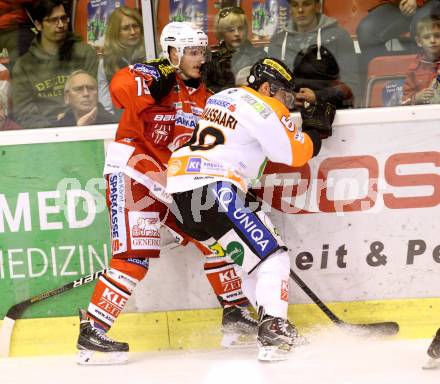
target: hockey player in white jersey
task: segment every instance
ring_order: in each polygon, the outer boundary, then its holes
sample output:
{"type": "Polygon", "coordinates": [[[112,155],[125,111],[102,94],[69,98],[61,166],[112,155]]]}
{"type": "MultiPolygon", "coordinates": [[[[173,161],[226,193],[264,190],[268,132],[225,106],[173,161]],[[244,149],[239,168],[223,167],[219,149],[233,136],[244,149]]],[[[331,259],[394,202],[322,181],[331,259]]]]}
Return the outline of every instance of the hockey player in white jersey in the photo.
{"type": "Polygon", "coordinates": [[[167,177],[167,191],[173,194],[178,225],[191,236],[202,242],[213,236],[223,248],[225,253],[239,266],[242,277],[242,287],[247,296],[258,309],[259,317],[258,343],[259,347],[258,359],[264,361],[285,360],[290,350],[300,339],[295,328],[287,319],[290,262],[286,247],[266,214],[261,210],[261,206],[248,191],[248,186],[261,175],[267,160],[287,164],[293,167],[300,167],[320,151],[322,137],[331,135],[331,123],[322,133],[314,129],[313,123],[318,121],[316,114],[311,120],[304,114],[302,132],[291,122],[289,110],[294,104],[294,84],[293,75],[285,64],[273,58],[264,58],[253,65],[248,78],[249,87],[231,88],[210,97],[191,140],[173,154],[169,162],[167,177]]]}
{"type": "Polygon", "coordinates": [[[205,59],[204,53],[208,42],[206,34],[190,23],[182,22],[170,22],[163,28],[160,39],[164,57],[124,68],[114,75],[110,88],[114,104],[124,110],[119,123],[114,142],[108,145],[105,170],[107,185],[106,201],[109,209],[112,252],[109,269],[97,282],[86,311],[80,310],[80,330],[77,342],[78,364],[84,365],[99,364],[121,364],[128,360],[129,343],[112,340],[107,333],[119,316],[140,281],[149,275],[151,259],[160,257],[161,245],[160,226],[166,226],[181,244],[191,242],[207,256],[204,266],[209,282],[224,308],[222,319],[222,346],[233,347],[254,343],[258,324],[247,312],[248,301],[242,293],[240,279],[236,276],[233,263],[227,263],[215,243],[202,245],[184,235],[176,226],[167,206],[168,199],[160,180],[160,176],[165,168],[173,150],[189,139],[208,99],[212,94],[200,80],[200,68],[205,59]],[[230,281],[224,285],[224,278],[230,281]]]}

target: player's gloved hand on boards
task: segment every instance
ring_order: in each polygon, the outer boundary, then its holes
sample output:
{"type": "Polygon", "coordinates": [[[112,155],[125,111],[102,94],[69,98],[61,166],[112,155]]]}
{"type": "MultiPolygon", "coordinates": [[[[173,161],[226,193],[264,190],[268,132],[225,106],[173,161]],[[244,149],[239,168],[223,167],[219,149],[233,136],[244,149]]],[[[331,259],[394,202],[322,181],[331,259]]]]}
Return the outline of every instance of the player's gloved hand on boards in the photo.
{"type": "Polygon", "coordinates": [[[305,133],[310,130],[314,130],[318,132],[321,139],[327,138],[332,135],[332,125],[336,113],[336,109],[334,105],[328,102],[321,102],[317,101],[316,103],[312,104],[305,102],[303,107],[299,110],[302,118],[302,129],[305,133]]]}
{"type": "Polygon", "coordinates": [[[168,106],[152,106],[142,112],[141,116],[144,123],[144,137],[153,144],[158,147],[166,147],[171,141],[173,137],[176,111],[174,107],[168,106]]]}

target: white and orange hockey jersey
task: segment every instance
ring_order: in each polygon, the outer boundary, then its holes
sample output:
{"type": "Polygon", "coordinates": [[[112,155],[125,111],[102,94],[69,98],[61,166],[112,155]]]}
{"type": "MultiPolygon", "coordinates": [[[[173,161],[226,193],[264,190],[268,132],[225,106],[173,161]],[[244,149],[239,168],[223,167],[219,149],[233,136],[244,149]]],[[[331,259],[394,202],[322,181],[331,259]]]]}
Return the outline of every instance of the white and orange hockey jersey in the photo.
{"type": "Polygon", "coordinates": [[[228,89],[212,96],[208,100],[201,118],[191,140],[184,146],[174,152],[168,164],[167,179],[167,193],[173,193],[191,190],[213,182],[223,180],[231,182],[246,193],[249,183],[260,177],[268,160],[296,167],[304,165],[313,155],[313,142],[309,136],[297,129],[291,119],[288,109],[277,99],[265,96],[248,87],[228,89]]]}

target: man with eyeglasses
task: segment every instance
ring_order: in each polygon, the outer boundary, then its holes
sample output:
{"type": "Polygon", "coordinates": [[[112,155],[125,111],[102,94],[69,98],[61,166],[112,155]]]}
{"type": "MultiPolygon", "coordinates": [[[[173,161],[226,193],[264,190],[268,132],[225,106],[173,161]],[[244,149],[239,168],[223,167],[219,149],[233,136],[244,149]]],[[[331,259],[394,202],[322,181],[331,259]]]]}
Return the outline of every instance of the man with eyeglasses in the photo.
{"type": "Polygon", "coordinates": [[[138,284],[148,274],[150,258],[158,258],[161,250],[161,226],[167,227],[181,245],[191,242],[206,255],[204,269],[213,290],[223,307],[222,329],[224,333],[223,346],[241,345],[242,335],[250,343],[255,344],[257,322],[249,316],[245,307],[249,303],[241,289],[241,282],[235,271],[233,263],[226,261],[224,250],[212,239],[206,239],[202,244],[188,237],[176,226],[174,217],[167,206],[173,201],[165,191],[165,174],[167,163],[173,151],[188,141],[193,133],[210,93],[201,81],[201,67],[204,62],[208,39],[205,33],[189,22],[171,22],[164,27],[160,39],[164,57],[128,66],[115,74],[110,85],[110,91],[115,106],[124,109],[117,129],[115,141],[108,145],[104,173],[107,179],[107,202],[110,213],[110,228],[112,248],[112,257],[109,264],[110,270],[100,277],[93,293],[87,311],[80,310],[81,325],[77,346],[79,350],[78,365],[123,363],[127,361],[128,344],[111,340],[106,334],[115,321],[138,284]]]}
{"type": "Polygon", "coordinates": [[[65,84],[64,93],[64,99],[67,106],[69,106],[69,110],[58,122],[60,126],[81,126],[97,124],[108,124],[115,123],[117,118],[112,114],[104,109],[104,108],[98,101],[98,86],[95,78],[83,70],[78,70],[71,73],[65,84]]]}
{"type": "Polygon", "coordinates": [[[172,193],[175,204],[172,210],[179,219],[177,225],[189,235],[202,242],[213,237],[239,268],[244,293],[258,310],[259,317],[258,344],[259,348],[258,359],[262,361],[286,360],[291,348],[304,342],[287,318],[290,261],[287,249],[278,233],[258,202],[248,189],[261,175],[268,160],[296,167],[302,166],[320,151],[321,138],[312,120],[303,119],[302,133],[291,120],[289,110],[294,104],[294,81],[292,73],[285,64],[274,58],[264,58],[254,64],[248,77],[249,87],[231,88],[210,97],[191,140],[172,154],[167,170],[167,192],[172,193]]]}
{"type": "Polygon", "coordinates": [[[94,76],[97,74],[98,60],[96,53],[92,47],[79,41],[70,31],[69,25],[70,19],[64,4],[63,0],[40,0],[34,4],[30,14],[38,34],[34,39],[27,53],[19,58],[13,68],[12,84],[14,116],[23,128],[38,128],[58,126],[57,118],[65,113],[68,107],[64,104],[64,88],[67,77],[75,70],[82,69],[94,76]]]}

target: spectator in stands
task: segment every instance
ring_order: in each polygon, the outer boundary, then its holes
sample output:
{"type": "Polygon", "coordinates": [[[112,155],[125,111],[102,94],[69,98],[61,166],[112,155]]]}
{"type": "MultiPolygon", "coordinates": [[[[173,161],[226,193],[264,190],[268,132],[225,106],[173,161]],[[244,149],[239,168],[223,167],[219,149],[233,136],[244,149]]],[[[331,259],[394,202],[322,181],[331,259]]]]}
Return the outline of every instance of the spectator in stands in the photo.
{"type": "Polygon", "coordinates": [[[99,61],[98,78],[99,100],[107,111],[114,112],[112,101],[109,92],[109,84],[115,72],[127,65],[145,61],[146,57],[143,36],[143,32],[142,17],[137,9],[122,6],[115,9],[110,16],[105,36],[104,53],[103,58],[99,61]]]}
{"type": "MultiPolygon", "coordinates": [[[[413,41],[415,36],[415,26],[419,19],[431,13],[435,13],[440,11],[440,0],[380,0],[378,6],[370,10],[367,16],[360,21],[357,30],[357,36],[361,51],[361,62],[360,66],[364,77],[366,75],[369,61],[376,56],[381,56],[389,54],[384,43],[392,39],[401,37],[405,33],[411,31],[411,41],[413,41]]],[[[413,52],[415,48],[412,43],[403,45],[405,54],[413,52]]]]}
{"type": "Polygon", "coordinates": [[[9,72],[6,66],[0,64],[0,131],[9,130],[20,129],[21,127],[8,117],[8,113],[11,109],[11,85],[10,83],[9,72]]]}
{"type": "Polygon", "coordinates": [[[305,101],[311,104],[327,102],[332,104],[338,109],[353,107],[353,95],[351,90],[347,85],[340,81],[340,72],[338,63],[330,51],[324,47],[320,46],[320,53],[318,56],[318,46],[314,44],[309,47],[299,52],[296,56],[293,69],[293,73],[295,78],[296,96],[295,103],[297,107],[303,107],[305,101]]]}
{"type": "Polygon", "coordinates": [[[403,88],[402,104],[406,105],[411,104],[423,104],[440,103],[440,17],[427,15],[418,21],[416,28],[416,35],[415,39],[417,44],[422,50],[409,66],[408,71],[403,88]]]}
{"type": "Polygon", "coordinates": [[[80,126],[98,124],[108,124],[116,122],[116,116],[105,110],[98,100],[98,86],[95,78],[83,70],[76,70],[70,75],[66,81],[64,89],[64,96],[65,104],[70,108],[58,121],[59,126],[80,126]]]}
{"type": "Polygon", "coordinates": [[[96,77],[98,64],[98,59],[95,51],[89,46],[80,42],[68,29],[70,19],[66,12],[63,0],[40,0],[35,5],[32,11],[32,17],[38,33],[27,53],[19,58],[13,68],[12,85],[14,116],[20,125],[24,128],[36,128],[58,126],[57,117],[66,111],[66,106],[64,102],[64,86],[68,75],[77,69],[84,69],[96,77]]]}
{"type": "MultiPolygon", "coordinates": [[[[306,49],[311,45],[315,44],[319,47],[323,46],[332,53],[340,68],[341,79],[351,90],[355,97],[357,98],[360,94],[357,59],[354,47],[353,41],[347,31],[339,25],[336,19],[324,15],[321,11],[321,5],[319,0],[290,0],[291,12],[291,21],[284,31],[279,32],[273,36],[270,42],[268,52],[269,56],[275,57],[292,66],[297,55],[301,50],[306,49]]],[[[320,50],[317,50],[318,60],[320,59],[320,50]]]]}
{"type": "Polygon", "coordinates": [[[18,57],[26,53],[35,35],[32,29],[33,26],[31,21],[26,12],[26,7],[30,7],[35,2],[32,0],[0,0],[0,60],[11,70],[18,57]]]}
{"type": "Polygon", "coordinates": [[[267,55],[262,48],[254,47],[248,39],[248,27],[246,15],[242,8],[234,6],[230,7],[222,8],[216,16],[214,22],[215,34],[220,43],[218,50],[212,52],[212,56],[210,61],[204,64],[202,72],[205,84],[214,92],[218,92],[224,89],[236,86],[237,82],[237,75],[241,73],[237,83],[241,83],[243,78],[241,70],[245,67],[248,73],[252,65],[260,59],[267,55]]]}
{"type": "Polygon", "coordinates": [[[12,106],[11,93],[11,89],[10,76],[8,68],[4,65],[0,63],[0,92],[5,95],[7,96],[8,104],[8,109],[12,106]]]}
{"type": "Polygon", "coordinates": [[[21,127],[15,122],[8,117],[9,106],[8,105],[9,100],[7,95],[5,94],[3,90],[0,90],[0,131],[13,130],[20,129],[21,127]]]}

